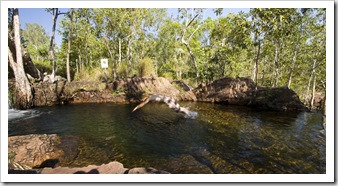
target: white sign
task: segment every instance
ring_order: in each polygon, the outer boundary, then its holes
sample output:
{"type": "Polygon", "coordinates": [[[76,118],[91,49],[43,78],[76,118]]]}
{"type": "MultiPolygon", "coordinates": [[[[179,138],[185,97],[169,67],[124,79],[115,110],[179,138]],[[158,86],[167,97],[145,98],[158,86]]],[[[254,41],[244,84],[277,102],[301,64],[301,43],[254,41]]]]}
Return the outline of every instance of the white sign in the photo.
{"type": "Polygon", "coordinates": [[[108,59],[101,59],[101,67],[104,68],[108,68],[108,59]]]}

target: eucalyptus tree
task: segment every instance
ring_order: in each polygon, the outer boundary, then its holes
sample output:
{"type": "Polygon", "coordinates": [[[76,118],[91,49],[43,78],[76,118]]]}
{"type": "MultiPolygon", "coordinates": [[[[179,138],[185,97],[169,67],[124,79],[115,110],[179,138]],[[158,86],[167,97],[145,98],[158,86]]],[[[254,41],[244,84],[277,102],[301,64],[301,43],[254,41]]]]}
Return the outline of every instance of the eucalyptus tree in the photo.
{"type": "Polygon", "coordinates": [[[33,60],[38,61],[44,61],[48,54],[48,52],[49,40],[48,35],[44,28],[40,25],[35,23],[31,24],[32,23],[26,23],[25,25],[25,29],[22,30],[22,35],[24,38],[27,50],[33,60]]]}
{"type": "Polygon", "coordinates": [[[22,50],[21,41],[20,31],[19,10],[16,8],[8,10],[12,13],[9,14],[13,17],[9,21],[8,26],[9,24],[8,39],[9,37],[8,50],[8,61],[10,66],[13,70],[15,78],[15,88],[14,93],[15,97],[14,102],[15,107],[22,109],[26,109],[33,106],[33,94],[31,86],[24,69],[22,50]]]}
{"type": "Polygon", "coordinates": [[[197,82],[199,81],[199,71],[198,66],[195,55],[194,54],[191,48],[190,44],[191,40],[194,35],[199,29],[201,27],[203,15],[203,9],[187,8],[179,8],[178,12],[179,12],[180,17],[182,20],[184,26],[183,28],[183,32],[181,37],[181,41],[185,46],[190,56],[193,63],[195,73],[195,77],[197,82]]]}
{"type": "MultiPolygon", "coordinates": [[[[262,23],[259,17],[259,15],[261,12],[261,10],[259,9],[251,9],[250,11],[251,19],[252,17],[251,26],[252,32],[254,36],[253,38],[254,54],[254,60],[253,64],[252,71],[251,79],[257,84],[258,84],[258,79],[259,63],[264,36],[264,31],[262,27],[262,23]]],[[[263,76],[264,78],[264,74],[263,72],[263,76]]]]}
{"type": "Polygon", "coordinates": [[[325,9],[315,9],[310,12],[309,23],[307,27],[309,34],[306,44],[308,45],[307,49],[308,57],[308,61],[313,64],[309,64],[305,67],[310,67],[312,68],[307,68],[308,76],[309,77],[304,98],[307,103],[309,99],[309,94],[311,87],[312,83],[312,94],[310,104],[311,108],[313,106],[313,102],[316,85],[316,81],[319,81],[325,93],[326,76],[325,72],[326,56],[326,13],[325,9]]]}
{"type": "Polygon", "coordinates": [[[51,82],[54,82],[57,68],[56,70],[55,50],[55,33],[57,21],[59,15],[65,14],[66,13],[62,13],[57,9],[59,8],[47,8],[46,11],[52,14],[52,23],[53,21],[52,29],[52,33],[50,41],[50,45],[49,50],[51,58],[53,65],[53,67],[51,77],[51,82]]]}
{"type": "Polygon", "coordinates": [[[106,50],[106,47],[103,40],[101,39],[100,34],[103,31],[95,26],[95,19],[96,13],[94,9],[83,8],[81,9],[74,10],[74,18],[73,37],[72,44],[76,49],[79,67],[79,72],[98,66],[100,58],[104,57],[108,57],[106,50]]]}
{"type": "Polygon", "coordinates": [[[182,25],[177,21],[167,18],[159,28],[158,41],[156,46],[158,55],[156,57],[158,64],[158,74],[163,76],[163,75],[167,76],[171,73],[170,77],[173,78],[176,76],[177,80],[182,77],[182,74],[186,72],[184,66],[186,57],[186,53],[182,47],[181,42],[179,39],[181,36],[180,32],[182,29],[182,25]]]}
{"type": "Polygon", "coordinates": [[[227,75],[230,76],[247,76],[250,72],[249,73],[248,50],[251,43],[250,24],[246,17],[246,15],[242,13],[238,14],[231,14],[226,17],[221,17],[216,20],[215,27],[212,31],[211,34],[213,48],[213,52],[212,57],[210,61],[216,64],[217,74],[217,78],[223,77],[227,75]]]}
{"type": "Polygon", "coordinates": [[[297,58],[299,54],[299,50],[301,46],[301,44],[305,42],[304,31],[303,27],[304,23],[304,18],[302,17],[306,16],[306,13],[308,9],[301,9],[295,13],[293,19],[292,18],[293,24],[293,32],[290,34],[291,38],[291,44],[295,45],[294,46],[294,50],[292,58],[292,61],[289,72],[288,79],[287,87],[290,88],[291,88],[292,76],[296,67],[297,58]],[[296,40],[293,39],[297,38],[296,39],[296,40]]]}
{"type": "Polygon", "coordinates": [[[69,17],[70,21],[68,35],[68,43],[67,58],[67,62],[66,66],[67,72],[67,81],[69,82],[71,81],[70,72],[70,55],[71,41],[72,37],[71,39],[72,32],[73,22],[73,15],[74,13],[73,8],[71,8],[69,17]]]}

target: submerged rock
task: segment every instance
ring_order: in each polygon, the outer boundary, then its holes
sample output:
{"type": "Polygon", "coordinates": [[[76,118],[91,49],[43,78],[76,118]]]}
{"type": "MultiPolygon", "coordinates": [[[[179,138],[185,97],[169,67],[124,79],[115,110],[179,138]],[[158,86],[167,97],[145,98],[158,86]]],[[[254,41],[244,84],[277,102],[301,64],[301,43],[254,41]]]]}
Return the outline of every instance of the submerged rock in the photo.
{"type": "Polygon", "coordinates": [[[135,168],[129,169],[124,167],[121,163],[114,161],[107,164],[97,165],[89,165],[85,167],[77,167],[71,168],[58,166],[61,164],[70,164],[78,155],[78,139],[73,136],[60,137],[55,134],[29,134],[31,135],[15,136],[8,137],[8,156],[9,160],[8,169],[8,173],[13,174],[157,174],[168,173],[168,172],[159,170],[152,168],[135,168]]]}

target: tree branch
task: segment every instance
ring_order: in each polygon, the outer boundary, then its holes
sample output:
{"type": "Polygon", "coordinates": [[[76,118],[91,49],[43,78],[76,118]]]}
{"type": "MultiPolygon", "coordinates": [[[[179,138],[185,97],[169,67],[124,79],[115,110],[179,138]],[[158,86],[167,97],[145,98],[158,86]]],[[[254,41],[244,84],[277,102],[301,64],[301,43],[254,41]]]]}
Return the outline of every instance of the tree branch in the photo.
{"type": "Polygon", "coordinates": [[[199,13],[198,14],[197,13],[191,21],[190,19],[190,21],[187,25],[186,23],[186,28],[188,28],[191,23],[201,14],[199,13]]]}

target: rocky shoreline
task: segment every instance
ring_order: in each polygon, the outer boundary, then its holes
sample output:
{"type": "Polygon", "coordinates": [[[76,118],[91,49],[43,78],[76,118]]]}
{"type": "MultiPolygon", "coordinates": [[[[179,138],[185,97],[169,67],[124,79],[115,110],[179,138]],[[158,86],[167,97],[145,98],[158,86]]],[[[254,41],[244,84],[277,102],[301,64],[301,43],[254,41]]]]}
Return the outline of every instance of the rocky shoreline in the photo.
{"type": "MultiPolygon", "coordinates": [[[[122,163],[116,161],[108,162],[107,164],[97,165],[89,165],[85,167],[74,167],[60,166],[60,164],[66,164],[72,161],[77,157],[78,148],[76,145],[62,144],[63,138],[55,134],[29,134],[31,135],[14,136],[8,137],[8,173],[11,174],[170,174],[168,172],[149,167],[145,168],[143,167],[125,168],[122,163]]],[[[67,142],[69,142],[69,138],[68,136],[67,142]]]]}
{"type": "MultiPolygon", "coordinates": [[[[268,88],[256,86],[254,82],[248,78],[235,78],[227,77],[208,83],[203,83],[194,89],[182,81],[175,81],[171,82],[164,78],[142,78],[134,77],[108,83],[102,82],[67,82],[64,80],[60,80],[55,83],[43,82],[38,82],[33,84],[34,94],[34,106],[50,106],[60,104],[93,103],[100,103],[104,102],[115,103],[131,103],[138,102],[150,94],[161,94],[165,96],[172,97],[178,101],[196,101],[225,104],[247,106],[263,110],[282,111],[301,111],[308,110],[300,100],[298,95],[292,90],[285,87],[268,88]]],[[[314,103],[317,108],[321,108],[321,100],[314,103]]],[[[13,87],[13,83],[9,83],[9,88],[13,87]]]]}
{"type": "MultiPolygon", "coordinates": [[[[100,82],[78,82],[74,81],[69,83],[64,80],[57,81],[56,83],[42,82],[33,83],[34,93],[34,106],[50,106],[60,104],[95,103],[107,102],[114,103],[131,103],[138,102],[150,94],[161,94],[167,96],[172,97],[178,101],[197,101],[224,104],[247,106],[263,110],[284,111],[303,111],[307,109],[294,91],[284,87],[271,88],[261,87],[257,87],[251,79],[245,78],[233,78],[227,77],[208,83],[201,84],[196,88],[192,88],[182,81],[177,81],[171,82],[164,78],[141,78],[135,77],[110,83],[100,82]]],[[[31,174],[82,174],[136,174],[134,173],[149,174],[168,173],[168,172],[151,168],[126,168],[120,163],[115,161],[100,165],[89,165],[86,167],[74,167],[60,166],[60,162],[64,165],[70,164],[77,156],[78,152],[77,145],[77,140],[61,138],[55,134],[33,134],[21,136],[10,136],[8,143],[9,173],[20,174],[20,173],[31,174]]],[[[13,88],[13,82],[9,81],[9,89],[13,88]]],[[[321,103],[316,103],[319,108],[321,103]]]]}

